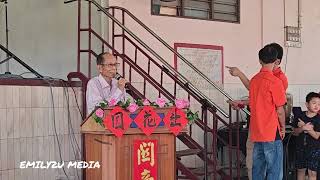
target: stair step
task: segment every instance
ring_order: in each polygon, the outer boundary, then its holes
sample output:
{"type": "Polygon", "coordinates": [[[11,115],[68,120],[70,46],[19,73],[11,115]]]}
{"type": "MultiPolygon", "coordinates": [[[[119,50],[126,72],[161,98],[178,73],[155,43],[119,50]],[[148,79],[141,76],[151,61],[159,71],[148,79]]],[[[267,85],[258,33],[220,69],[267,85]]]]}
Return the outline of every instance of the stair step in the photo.
{"type": "MultiPolygon", "coordinates": [[[[188,147],[192,149],[198,149],[203,150],[202,146],[201,146],[191,137],[187,134],[185,133],[181,133],[183,134],[178,135],[179,140],[183,142],[188,147]]],[[[217,167],[217,172],[221,177],[225,177],[227,176],[225,172],[217,167]]],[[[203,161],[206,157],[202,154],[204,153],[198,153],[197,156],[201,158],[203,161]]],[[[208,163],[209,165],[214,163],[213,161],[208,158],[208,163]]],[[[188,169],[188,168],[184,166],[181,164],[182,167],[186,169],[188,169]]],[[[194,174],[191,171],[188,173],[194,174]]],[[[177,161],[178,164],[181,161],[177,161]]],[[[181,158],[176,158],[179,159],[181,158]]]]}
{"type": "Polygon", "coordinates": [[[176,151],[176,155],[178,158],[184,156],[195,155],[201,152],[201,150],[199,149],[186,149],[184,150],[176,151]]]}
{"type": "Polygon", "coordinates": [[[177,179],[191,179],[189,177],[185,176],[177,176],[177,179]]]}
{"type": "MultiPolygon", "coordinates": [[[[198,167],[200,168],[196,168],[191,170],[192,172],[193,173],[200,176],[201,176],[205,174],[204,170],[205,171],[204,167],[198,167]]],[[[214,172],[214,170],[213,166],[208,166],[208,174],[210,174],[214,172]]],[[[216,171],[219,171],[217,169],[219,169],[218,166],[217,168],[216,171]]]]}

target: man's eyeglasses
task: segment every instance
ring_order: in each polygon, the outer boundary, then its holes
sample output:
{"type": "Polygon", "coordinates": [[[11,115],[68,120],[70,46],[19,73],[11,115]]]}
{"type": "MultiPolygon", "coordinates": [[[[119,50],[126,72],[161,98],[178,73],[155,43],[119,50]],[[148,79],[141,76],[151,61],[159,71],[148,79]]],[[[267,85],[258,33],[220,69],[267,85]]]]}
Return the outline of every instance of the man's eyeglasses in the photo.
{"type": "Polygon", "coordinates": [[[120,63],[115,63],[113,64],[99,64],[103,67],[112,68],[113,67],[117,67],[115,68],[119,67],[120,63]]]}

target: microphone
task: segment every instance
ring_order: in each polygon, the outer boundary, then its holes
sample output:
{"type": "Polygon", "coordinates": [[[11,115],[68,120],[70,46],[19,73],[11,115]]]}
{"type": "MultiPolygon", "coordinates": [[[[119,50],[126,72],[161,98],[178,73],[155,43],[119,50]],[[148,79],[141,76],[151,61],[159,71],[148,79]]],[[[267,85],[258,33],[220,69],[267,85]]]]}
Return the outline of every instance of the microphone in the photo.
{"type": "MultiPolygon", "coordinates": [[[[120,78],[123,78],[117,71],[114,77],[116,80],[120,80],[120,78]]],[[[126,82],[125,85],[125,89],[128,89],[128,86],[129,82],[126,82]]]]}
{"type": "Polygon", "coordinates": [[[114,77],[116,80],[120,80],[121,77],[122,79],[122,76],[117,72],[114,77]]]}

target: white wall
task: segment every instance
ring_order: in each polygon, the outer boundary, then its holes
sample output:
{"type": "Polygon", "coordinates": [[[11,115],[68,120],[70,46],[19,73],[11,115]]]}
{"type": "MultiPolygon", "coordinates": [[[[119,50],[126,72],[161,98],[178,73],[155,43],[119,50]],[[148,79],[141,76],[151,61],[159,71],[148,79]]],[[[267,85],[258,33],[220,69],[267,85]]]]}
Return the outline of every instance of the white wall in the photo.
{"type": "MultiPolygon", "coordinates": [[[[291,25],[297,26],[298,6],[298,0],[286,0],[282,1],[276,0],[270,0],[266,1],[258,0],[241,1],[240,6],[241,17],[240,24],[180,18],[151,15],[151,0],[109,0],[109,6],[120,6],[129,10],[165,40],[172,46],[176,42],[213,45],[219,45],[224,47],[224,65],[239,66],[250,78],[260,69],[257,53],[261,46],[275,41],[284,46],[284,25],[291,25]]],[[[320,2],[316,0],[301,1],[302,48],[284,47],[284,55],[282,64],[282,68],[285,70],[289,80],[289,93],[298,94],[301,88],[308,88],[309,84],[319,85],[317,72],[320,62],[315,59],[319,58],[317,45],[320,41],[320,30],[319,26],[320,2]]],[[[162,47],[141,29],[130,20],[126,20],[126,25],[136,34],[150,46],[156,49],[159,54],[171,64],[173,64],[173,56],[169,51],[162,47]]],[[[230,76],[225,69],[225,89],[230,93],[237,96],[243,95],[243,89],[238,79],[230,76]]],[[[303,102],[305,94],[302,94],[294,100],[296,103],[303,102]]],[[[318,90],[313,88],[312,90],[318,90]]]]}
{"type": "MultiPolygon", "coordinates": [[[[242,2],[241,11],[241,24],[219,22],[169,17],[159,16],[151,16],[151,0],[145,0],[136,1],[128,0],[109,0],[110,5],[122,6],[126,8],[143,21],[147,25],[171,45],[172,45],[176,42],[193,43],[198,44],[221,45],[224,47],[224,54],[225,64],[230,65],[240,65],[242,69],[246,70],[249,67],[258,67],[256,57],[257,51],[261,45],[260,41],[261,37],[260,22],[260,5],[259,1],[250,1],[251,5],[247,6],[245,2],[242,2]]],[[[158,46],[156,50],[160,50],[160,54],[169,62],[173,65],[173,59],[164,48],[158,46]]],[[[141,29],[139,29],[132,25],[132,30],[137,34],[144,34],[141,29]]],[[[153,40],[139,36],[152,46],[153,40]]],[[[225,80],[230,81],[230,77],[227,76],[225,80]]]]}
{"type": "MultiPolygon", "coordinates": [[[[76,71],[77,59],[77,1],[69,4],[64,4],[64,0],[8,0],[8,7],[9,39],[9,49],[29,65],[41,74],[47,76],[57,77],[66,79],[66,75],[70,72],[76,71]]],[[[4,3],[0,3],[0,43],[5,46],[5,12],[4,3]]],[[[101,31],[100,13],[94,10],[92,12],[94,17],[92,22],[97,32],[101,31]]],[[[13,73],[21,73],[27,70],[18,67],[14,61],[10,61],[10,71],[13,73]]],[[[82,3],[82,8],[83,16],[82,27],[85,28],[87,24],[87,3],[82,3]]],[[[82,69],[85,73],[87,70],[87,55],[82,55],[82,69]]],[[[82,43],[82,48],[87,48],[87,34],[83,33],[81,35],[84,41],[82,43]]],[[[6,70],[6,66],[2,65],[0,68],[0,74],[6,70]]],[[[0,60],[4,59],[5,55],[0,53],[0,60]]]]}

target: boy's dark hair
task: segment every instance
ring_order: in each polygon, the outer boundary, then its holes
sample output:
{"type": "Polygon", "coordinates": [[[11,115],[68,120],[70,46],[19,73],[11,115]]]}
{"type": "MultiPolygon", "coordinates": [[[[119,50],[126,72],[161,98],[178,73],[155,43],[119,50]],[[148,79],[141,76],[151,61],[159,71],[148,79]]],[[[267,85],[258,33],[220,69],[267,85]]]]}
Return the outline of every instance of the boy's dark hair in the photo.
{"type": "Polygon", "coordinates": [[[273,63],[275,62],[277,58],[277,54],[278,54],[275,48],[274,48],[270,45],[266,45],[266,46],[262,48],[259,52],[259,59],[265,64],[273,63]]]}
{"type": "Polygon", "coordinates": [[[109,52],[104,52],[100,54],[97,56],[97,57],[96,61],[97,65],[101,65],[104,61],[104,56],[105,54],[109,54],[109,52]]]}
{"type": "Polygon", "coordinates": [[[319,98],[320,100],[320,94],[319,93],[311,92],[307,94],[306,98],[306,102],[308,103],[314,98],[319,98]]]}
{"type": "Polygon", "coordinates": [[[282,46],[277,43],[270,43],[272,44],[268,44],[275,49],[276,49],[277,53],[278,53],[277,58],[277,59],[281,60],[279,61],[281,62],[283,55],[283,50],[282,46]]]}

